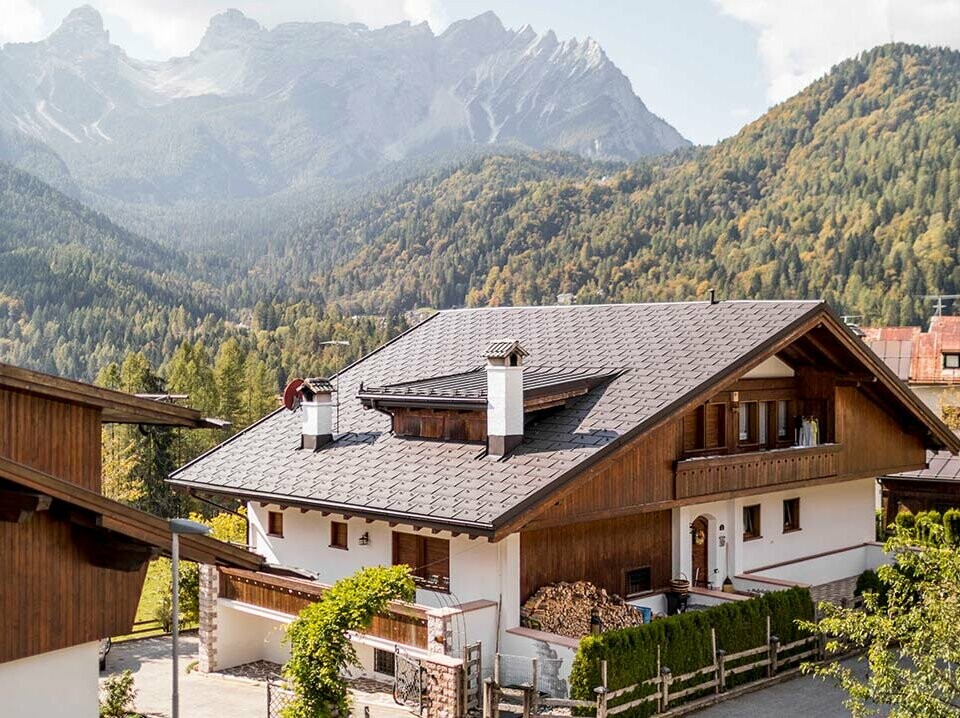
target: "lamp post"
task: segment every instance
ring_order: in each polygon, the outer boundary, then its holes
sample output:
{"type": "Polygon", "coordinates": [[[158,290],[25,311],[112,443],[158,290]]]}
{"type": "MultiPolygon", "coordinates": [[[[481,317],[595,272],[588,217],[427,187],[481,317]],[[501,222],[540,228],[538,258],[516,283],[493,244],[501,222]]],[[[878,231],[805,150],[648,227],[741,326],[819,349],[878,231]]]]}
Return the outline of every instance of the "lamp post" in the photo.
{"type": "Polygon", "coordinates": [[[210,527],[197,522],[185,519],[169,519],[169,525],[172,535],[171,555],[172,561],[172,692],[172,718],[179,718],[178,658],[179,622],[179,538],[180,534],[189,535],[207,535],[210,531],[210,527]]]}
{"type": "MultiPolygon", "coordinates": [[[[339,393],[339,377],[342,369],[337,371],[336,376],[336,390],[337,394],[336,403],[335,426],[334,432],[339,434],[339,404],[340,400],[339,393]]],[[[346,340],[328,340],[319,342],[319,346],[339,346],[346,347],[350,346],[350,342],[346,340]]]]}

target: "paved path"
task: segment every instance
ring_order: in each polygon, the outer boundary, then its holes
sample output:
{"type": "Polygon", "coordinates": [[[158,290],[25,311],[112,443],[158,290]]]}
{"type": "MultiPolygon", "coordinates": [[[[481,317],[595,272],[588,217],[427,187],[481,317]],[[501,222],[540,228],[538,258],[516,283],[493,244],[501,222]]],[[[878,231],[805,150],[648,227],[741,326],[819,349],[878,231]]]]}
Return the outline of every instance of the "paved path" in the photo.
{"type": "MultiPolygon", "coordinates": [[[[186,667],[198,657],[198,639],[196,635],[186,635],[180,639],[180,714],[192,718],[212,718],[222,716],[233,718],[266,718],[266,687],[243,681],[201,675],[196,671],[186,674],[186,667]]],[[[147,716],[169,718],[171,702],[171,642],[168,636],[115,643],[107,658],[107,673],[118,673],[129,668],[134,674],[134,684],[137,691],[136,709],[147,716]]]]}
{"type": "MultiPolygon", "coordinates": [[[[810,676],[802,676],[716,705],[692,714],[700,718],[808,718],[812,716],[819,718],[849,718],[850,712],[842,705],[846,695],[831,681],[826,681],[810,676]]],[[[864,666],[855,659],[849,659],[846,664],[862,674],[864,666]]]]}
{"type": "MultiPolygon", "coordinates": [[[[249,680],[202,674],[196,671],[186,674],[186,667],[198,658],[198,637],[194,634],[180,637],[180,715],[189,718],[266,718],[266,685],[249,680]]],[[[134,672],[134,684],[137,691],[136,710],[151,718],[169,718],[171,702],[171,642],[168,636],[115,643],[107,659],[107,672],[101,674],[101,681],[109,674],[116,674],[128,669],[134,672]]],[[[370,706],[370,718],[410,718],[410,713],[397,707],[390,696],[381,693],[359,694],[354,693],[354,715],[363,716],[363,706],[370,706]]]]}

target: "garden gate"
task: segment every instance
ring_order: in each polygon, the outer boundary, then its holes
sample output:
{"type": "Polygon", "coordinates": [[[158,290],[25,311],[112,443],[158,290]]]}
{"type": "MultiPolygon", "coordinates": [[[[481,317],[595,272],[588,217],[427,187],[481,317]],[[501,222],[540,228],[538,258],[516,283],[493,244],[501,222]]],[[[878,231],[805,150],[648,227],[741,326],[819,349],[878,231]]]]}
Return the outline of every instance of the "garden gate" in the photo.
{"type": "Polygon", "coordinates": [[[424,683],[423,678],[423,668],[419,659],[415,658],[404,652],[397,645],[395,655],[395,678],[393,694],[394,699],[398,704],[407,706],[419,713],[422,705],[424,683]]]}

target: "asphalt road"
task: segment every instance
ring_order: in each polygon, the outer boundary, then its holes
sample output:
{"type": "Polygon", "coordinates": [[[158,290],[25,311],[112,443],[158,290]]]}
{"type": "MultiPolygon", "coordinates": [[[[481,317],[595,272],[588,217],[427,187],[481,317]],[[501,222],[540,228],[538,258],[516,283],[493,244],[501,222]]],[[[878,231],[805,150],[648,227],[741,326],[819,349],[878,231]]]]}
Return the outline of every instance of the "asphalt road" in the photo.
{"type": "MultiPolygon", "coordinates": [[[[843,704],[846,695],[831,682],[808,676],[800,676],[794,679],[748,694],[691,714],[701,718],[814,718],[849,718],[850,714],[843,704]]],[[[862,675],[864,671],[863,665],[854,658],[844,662],[862,675]]]]}

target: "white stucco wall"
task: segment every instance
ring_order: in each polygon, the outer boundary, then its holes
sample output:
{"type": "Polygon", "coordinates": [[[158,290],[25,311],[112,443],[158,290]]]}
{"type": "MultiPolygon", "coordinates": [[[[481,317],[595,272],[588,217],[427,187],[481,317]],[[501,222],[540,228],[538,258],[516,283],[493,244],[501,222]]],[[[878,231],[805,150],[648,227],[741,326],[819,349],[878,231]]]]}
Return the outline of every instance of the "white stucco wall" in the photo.
{"type": "MultiPolygon", "coordinates": [[[[343,520],[334,516],[323,517],[319,512],[289,508],[283,511],[284,537],[280,538],[266,535],[267,511],[280,509],[274,506],[261,507],[258,503],[249,503],[248,508],[254,550],[264,554],[269,562],[314,571],[324,583],[332,583],[367,566],[392,565],[392,531],[403,531],[450,540],[450,594],[443,594],[418,589],[416,603],[432,607],[441,607],[483,599],[499,601],[502,592],[519,596],[519,537],[513,536],[494,544],[484,539],[471,539],[463,535],[452,537],[448,531],[434,534],[429,530],[415,531],[408,527],[390,527],[388,523],[377,521],[370,523],[358,518],[348,520],[348,550],[330,547],[330,522],[343,520]],[[369,538],[368,544],[362,547],[358,541],[365,532],[369,538]]],[[[519,623],[519,607],[514,624],[519,623]]]]}
{"type": "Polygon", "coordinates": [[[673,511],[674,573],[682,573],[692,579],[691,566],[692,538],[688,527],[696,517],[703,515],[709,518],[708,557],[712,583],[718,588],[727,576],[732,577],[757,568],[870,542],[875,538],[875,481],[871,479],[859,480],[682,507],[673,511]],[[743,506],[761,505],[761,538],[743,541],[743,506]],[[782,526],[782,501],[800,497],[800,531],[784,533],[782,526]],[[720,545],[720,536],[725,537],[725,546],[720,545]]]}
{"type": "Polygon", "coordinates": [[[95,718],[99,715],[98,702],[98,641],[88,643],[19,660],[0,664],[0,695],[2,699],[0,706],[0,715],[21,718],[95,718]]]}
{"type": "Polygon", "coordinates": [[[289,648],[283,641],[287,625],[293,619],[278,612],[244,605],[225,599],[220,599],[217,610],[217,669],[224,669],[259,660],[267,660],[283,665],[289,657],[289,648]]]}

